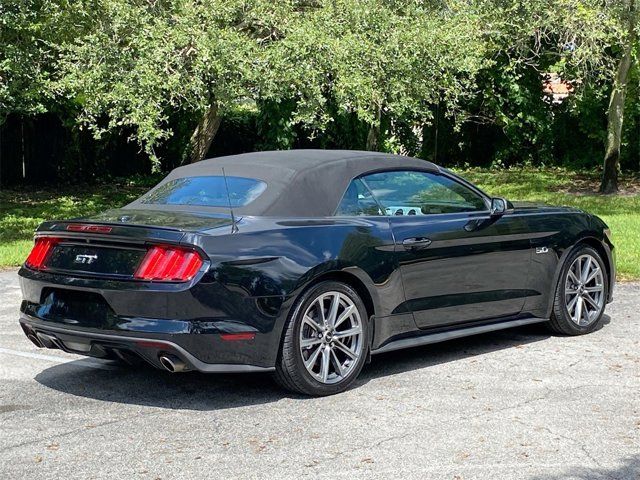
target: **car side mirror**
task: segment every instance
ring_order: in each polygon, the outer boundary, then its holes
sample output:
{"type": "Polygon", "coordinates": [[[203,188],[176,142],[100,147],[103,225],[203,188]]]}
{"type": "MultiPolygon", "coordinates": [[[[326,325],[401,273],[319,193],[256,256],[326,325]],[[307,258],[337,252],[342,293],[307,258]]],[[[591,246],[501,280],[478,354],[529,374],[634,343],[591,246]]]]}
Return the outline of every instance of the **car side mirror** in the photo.
{"type": "Polygon", "coordinates": [[[490,216],[501,216],[506,212],[507,208],[507,200],[503,198],[498,197],[496,198],[491,198],[490,216]]]}

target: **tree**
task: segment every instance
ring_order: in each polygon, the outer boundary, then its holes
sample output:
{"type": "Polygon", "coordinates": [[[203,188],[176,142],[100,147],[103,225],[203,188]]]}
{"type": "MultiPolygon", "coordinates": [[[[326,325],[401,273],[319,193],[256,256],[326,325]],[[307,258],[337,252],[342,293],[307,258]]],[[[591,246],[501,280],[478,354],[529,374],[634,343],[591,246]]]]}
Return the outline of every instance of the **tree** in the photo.
{"type": "Polygon", "coordinates": [[[60,75],[55,86],[57,93],[73,97],[79,108],[79,120],[90,128],[97,136],[112,129],[127,129],[159,167],[154,148],[173,133],[168,120],[170,114],[181,113],[193,119],[194,129],[184,153],[185,160],[198,161],[205,155],[217,130],[222,112],[241,101],[252,98],[252,90],[256,80],[256,66],[260,61],[260,33],[271,28],[269,16],[263,17],[260,24],[254,22],[266,2],[254,2],[250,8],[245,2],[206,0],[198,2],[182,1],[96,0],[97,4],[91,12],[92,28],[85,34],[62,48],[60,75]]]}
{"type": "Polygon", "coordinates": [[[301,122],[319,131],[333,120],[328,114],[327,104],[336,105],[338,111],[353,113],[369,127],[365,149],[383,149],[383,121],[390,129],[397,120],[421,126],[432,119],[432,107],[442,101],[450,115],[460,113],[461,100],[473,93],[474,77],[485,61],[479,16],[464,1],[438,2],[383,2],[376,0],[336,0],[323,2],[320,8],[305,12],[287,25],[281,40],[270,45],[268,51],[269,81],[260,93],[265,99],[293,98],[297,104],[289,120],[293,124],[301,122]]]}
{"type": "Polygon", "coordinates": [[[628,0],[622,4],[619,13],[624,30],[620,46],[620,53],[611,91],[611,95],[607,115],[607,143],[605,152],[603,174],[600,189],[601,193],[610,194],[618,191],[618,174],[620,166],[620,154],[622,139],[622,132],[627,84],[630,70],[633,60],[633,50],[636,45],[638,20],[636,0],[628,0]]]}
{"type": "Polygon", "coordinates": [[[59,105],[58,100],[53,98],[47,87],[49,81],[55,74],[57,66],[57,46],[72,39],[82,31],[85,26],[83,18],[78,12],[81,8],[74,10],[68,1],[53,2],[44,0],[3,0],[0,4],[0,125],[9,112],[30,115],[44,112],[59,105]]]}
{"type": "Polygon", "coordinates": [[[559,0],[552,2],[541,0],[479,0],[476,4],[481,12],[486,26],[487,55],[493,62],[478,76],[479,90],[468,108],[478,122],[491,123],[501,128],[506,139],[505,145],[499,148],[499,160],[546,162],[554,162],[554,139],[558,134],[554,130],[554,119],[564,112],[575,110],[586,92],[602,88],[611,82],[614,63],[610,53],[611,45],[617,44],[619,35],[619,22],[615,13],[602,0],[559,0]],[[574,87],[571,96],[560,106],[544,100],[542,83],[547,73],[554,73],[574,87]]]}
{"type": "MultiPolygon", "coordinates": [[[[441,137],[453,138],[453,148],[469,140],[462,128],[468,120],[493,124],[504,132],[507,155],[519,161],[551,158],[554,108],[542,101],[542,73],[552,71],[573,82],[578,97],[586,89],[603,91],[610,84],[609,143],[604,177],[610,177],[618,171],[625,87],[635,44],[635,0],[384,0],[254,0],[4,0],[0,6],[0,117],[10,112],[30,114],[56,110],[99,136],[107,132],[125,133],[153,159],[155,169],[160,169],[159,157],[170,136],[177,139],[166,148],[182,145],[178,156],[185,162],[201,160],[212,145],[222,118],[246,106],[259,109],[264,124],[276,124],[275,147],[291,147],[295,135],[326,138],[347,125],[356,135],[343,134],[340,143],[349,148],[428,154],[430,127],[437,115],[441,137]],[[521,156],[527,148],[531,157],[521,156]]],[[[567,105],[580,105],[569,98],[567,105]]]]}

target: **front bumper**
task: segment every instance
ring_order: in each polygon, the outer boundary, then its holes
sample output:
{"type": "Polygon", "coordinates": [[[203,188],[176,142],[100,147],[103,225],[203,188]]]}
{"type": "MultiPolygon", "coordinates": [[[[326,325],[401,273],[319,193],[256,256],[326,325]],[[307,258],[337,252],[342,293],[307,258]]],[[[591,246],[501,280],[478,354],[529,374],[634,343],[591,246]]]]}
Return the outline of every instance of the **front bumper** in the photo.
{"type": "Polygon", "coordinates": [[[616,266],[616,250],[613,245],[607,238],[607,241],[603,242],[603,245],[606,253],[609,270],[609,286],[608,290],[607,303],[611,303],[613,300],[613,293],[616,282],[617,267],[616,266]]]}

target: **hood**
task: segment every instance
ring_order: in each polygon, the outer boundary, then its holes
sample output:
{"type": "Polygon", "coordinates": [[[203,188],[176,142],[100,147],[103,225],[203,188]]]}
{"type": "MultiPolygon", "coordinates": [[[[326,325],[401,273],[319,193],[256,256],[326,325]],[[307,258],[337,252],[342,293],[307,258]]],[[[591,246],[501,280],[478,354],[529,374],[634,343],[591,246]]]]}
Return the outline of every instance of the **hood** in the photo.
{"type": "Polygon", "coordinates": [[[555,206],[546,204],[539,202],[517,201],[513,201],[515,202],[510,202],[515,210],[519,212],[533,212],[535,211],[548,213],[561,212],[568,212],[585,213],[581,210],[573,207],[565,206],[555,206]]]}

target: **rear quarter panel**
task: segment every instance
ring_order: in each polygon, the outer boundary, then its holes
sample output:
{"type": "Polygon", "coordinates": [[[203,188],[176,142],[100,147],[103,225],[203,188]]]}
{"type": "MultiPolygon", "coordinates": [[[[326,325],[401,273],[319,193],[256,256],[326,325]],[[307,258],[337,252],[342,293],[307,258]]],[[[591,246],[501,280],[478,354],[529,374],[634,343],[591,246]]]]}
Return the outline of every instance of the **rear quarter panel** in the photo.
{"type": "MultiPolygon", "coordinates": [[[[230,233],[229,229],[217,229],[201,234],[187,234],[182,241],[198,245],[209,256],[211,263],[208,275],[219,286],[214,297],[201,299],[214,305],[227,304],[226,309],[231,320],[240,321],[264,333],[271,332],[276,353],[284,323],[297,296],[309,285],[320,277],[337,273],[350,276],[360,281],[370,295],[377,316],[389,315],[405,298],[394,252],[394,242],[388,219],[384,217],[374,218],[281,219],[252,217],[241,220],[236,233],[230,233]]],[[[203,295],[213,294],[211,290],[203,295]]]]}

